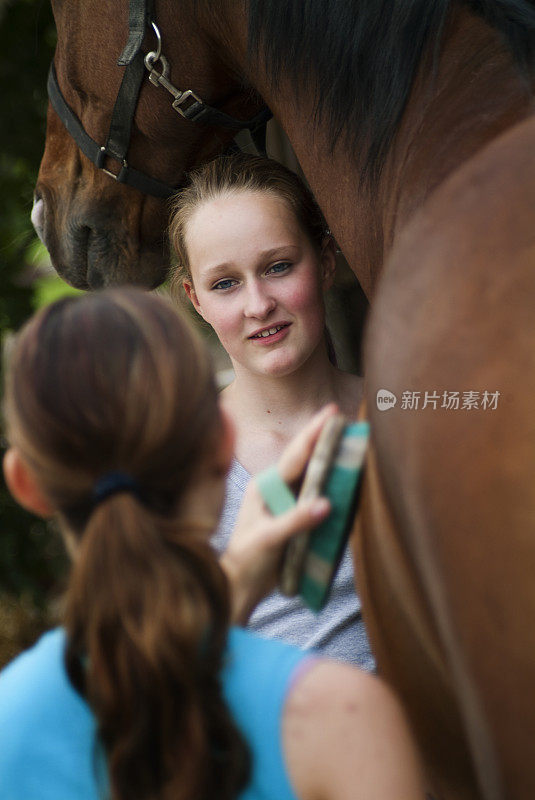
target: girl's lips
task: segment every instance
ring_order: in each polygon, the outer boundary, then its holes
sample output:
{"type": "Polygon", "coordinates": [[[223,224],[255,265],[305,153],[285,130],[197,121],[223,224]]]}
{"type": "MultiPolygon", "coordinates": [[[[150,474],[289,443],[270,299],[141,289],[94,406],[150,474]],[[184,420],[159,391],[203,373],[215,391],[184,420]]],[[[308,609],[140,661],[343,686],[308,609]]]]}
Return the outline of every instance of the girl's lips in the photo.
{"type": "MultiPolygon", "coordinates": [[[[277,342],[285,338],[288,333],[290,327],[290,323],[284,323],[282,328],[275,333],[264,336],[253,335],[248,339],[255,344],[264,345],[266,346],[277,342]]],[[[278,328],[280,325],[274,325],[273,328],[278,328]]],[[[263,330],[269,330],[268,328],[263,330]]]]}

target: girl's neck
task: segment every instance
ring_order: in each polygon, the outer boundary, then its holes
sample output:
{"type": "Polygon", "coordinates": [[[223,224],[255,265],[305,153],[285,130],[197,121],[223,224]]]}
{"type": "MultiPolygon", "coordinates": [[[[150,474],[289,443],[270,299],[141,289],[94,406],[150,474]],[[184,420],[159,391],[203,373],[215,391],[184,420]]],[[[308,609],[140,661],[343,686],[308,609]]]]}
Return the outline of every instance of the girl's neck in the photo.
{"type": "Polygon", "coordinates": [[[261,421],[266,425],[266,415],[270,414],[279,417],[301,417],[310,415],[327,403],[336,399],[335,394],[335,377],[338,370],[329,362],[322,345],[304,364],[288,375],[276,376],[254,373],[234,362],[235,379],[223,393],[223,401],[234,418],[241,414],[246,414],[248,419],[261,421]]]}
{"type": "Polygon", "coordinates": [[[221,399],[224,407],[234,422],[236,433],[236,457],[252,474],[276,460],[288,442],[308,421],[319,409],[329,402],[337,402],[344,414],[355,416],[361,394],[361,381],[355,376],[343,373],[330,363],[322,346],[321,352],[314,353],[308,361],[297,370],[286,376],[273,376],[256,374],[235,365],[235,380],[222,392],[221,399]]]}

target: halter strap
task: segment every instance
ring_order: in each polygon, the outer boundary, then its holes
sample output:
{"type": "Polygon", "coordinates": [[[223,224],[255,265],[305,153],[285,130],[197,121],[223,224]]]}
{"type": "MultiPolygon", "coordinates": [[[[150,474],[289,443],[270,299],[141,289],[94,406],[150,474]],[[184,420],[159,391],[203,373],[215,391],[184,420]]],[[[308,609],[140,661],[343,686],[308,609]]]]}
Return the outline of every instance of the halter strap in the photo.
{"type": "Polygon", "coordinates": [[[146,29],[149,27],[152,14],[152,0],[132,0],[129,4],[129,38],[117,62],[118,66],[125,66],[129,64],[140,49],[142,44],[146,29]]]}
{"type": "MultiPolygon", "coordinates": [[[[180,184],[173,187],[129,166],[126,158],[129,147],[134,117],[145,69],[149,70],[149,78],[154,85],[160,84],[176,97],[172,107],[187,120],[207,125],[221,126],[237,131],[248,130],[258,151],[265,154],[266,125],[272,114],[266,106],[250,120],[240,120],[208,105],[191,90],[181,91],[164,79],[163,71],[159,75],[154,67],[157,57],[150,63],[140,50],[152,13],[152,0],[129,0],[129,33],[128,40],[117,62],[125,71],[113,109],[109,132],[105,145],[100,145],[88,135],[79,119],[67,103],[60,90],[54,63],[50,67],[47,86],[50,102],[70,135],[89,160],[115,180],[130,186],[146,194],[165,199],[170,197],[180,188],[180,184]],[[106,168],[106,159],[114,159],[120,163],[120,169],[117,174],[106,168]],[[184,101],[188,101],[187,107],[183,107],[184,101]]],[[[148,56],[157,56],[155,52],[148,56]]],[[[160,60],[165,63],[163,55],[160,60]]]]}
{"type": "Polygon", "coordinates": [[[125,160],[130,141],[134,116],[145,71],[142,53],[138,51],[126,67],[113,110],[106,146],[106,152],[121,161],[125,160]]]}
{"type": "Polygon", "coordinates": [[[117,181],[130,186],[144,193],[161,198],[167,198],[176,192],[179,187],[172,187],[129,166],[125,159],[121,159],[121,169],[117,175],[105,168],[105,157],[116,157],[88,135],[78,117],[66,102],[59,88],[55,67],[52,62],[49,72],[47,87],[50,102],[70,135],[87,158],[100,169],[117,181]]]}

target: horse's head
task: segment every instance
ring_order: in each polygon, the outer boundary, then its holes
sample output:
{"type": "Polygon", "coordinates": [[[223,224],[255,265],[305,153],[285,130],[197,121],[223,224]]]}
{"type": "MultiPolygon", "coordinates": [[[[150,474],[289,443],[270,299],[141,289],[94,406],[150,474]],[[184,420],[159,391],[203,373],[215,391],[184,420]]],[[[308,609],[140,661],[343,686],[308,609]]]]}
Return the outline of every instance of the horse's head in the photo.
{"type": "MultiPolygon", "coordinates": [[[[77,287],[90,288],[129,282],[153,288],[165,278],[168,262],[166,201],[119,182],[92,163],[80,149],[53,108],[49,107],[45,150],[37,182],[32,221],[50,253],[54,267],[65,280],[77,287]]],[[[59,91],[97,148],[107,143],[112,113],[125,68],[116,64],[129,36],[129,9],[125,0],[110,3],[103,0],[54,0],[53,9],[59,36],[54,60],[59,91]]],[[[222,126],[189,121],[172,109],[173,96],[160,85],[149,83],[148,70],[144,68],[127,153],[128,166],[172,187],[180,186],[185,171],[219,153],[236,132],[222,126]]],[[[170,64],[169,79],[182,90],[190,89],[217,109],[244,118],[259,111],[260,98],[243,89],[243,83],[222,50],[205,30],[201,13],[193,13],[191,1],[177,5],[159,2],[157,23],[162,32],[163,52],[170,64]]],[[[141,50],[145,53],[158,47],[155,34],[147,27],[141,50]]],[[[106,156],[101,165],[117,174],[122,164],[106,156]]]]}

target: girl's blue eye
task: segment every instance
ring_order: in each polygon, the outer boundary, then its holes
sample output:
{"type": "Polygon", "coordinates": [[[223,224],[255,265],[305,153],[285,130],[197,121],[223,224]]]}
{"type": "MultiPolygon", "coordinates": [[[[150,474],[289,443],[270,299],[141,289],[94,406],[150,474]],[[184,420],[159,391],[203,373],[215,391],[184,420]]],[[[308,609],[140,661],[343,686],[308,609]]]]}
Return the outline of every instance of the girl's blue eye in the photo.
{"type": "Polygon", "coordinates": [[[216,283],[212,288],[214,290],[225,290],[230,288],[234,285],[235,281],[232,279],[223,279],[216,283]]]}
{"type": "Polygon", "coordinates": [[[291,266],[291,262],[280,262],[275,264],[267,270],[267,274],[272,273],[278,274],[287,271],[291,266]]]}

